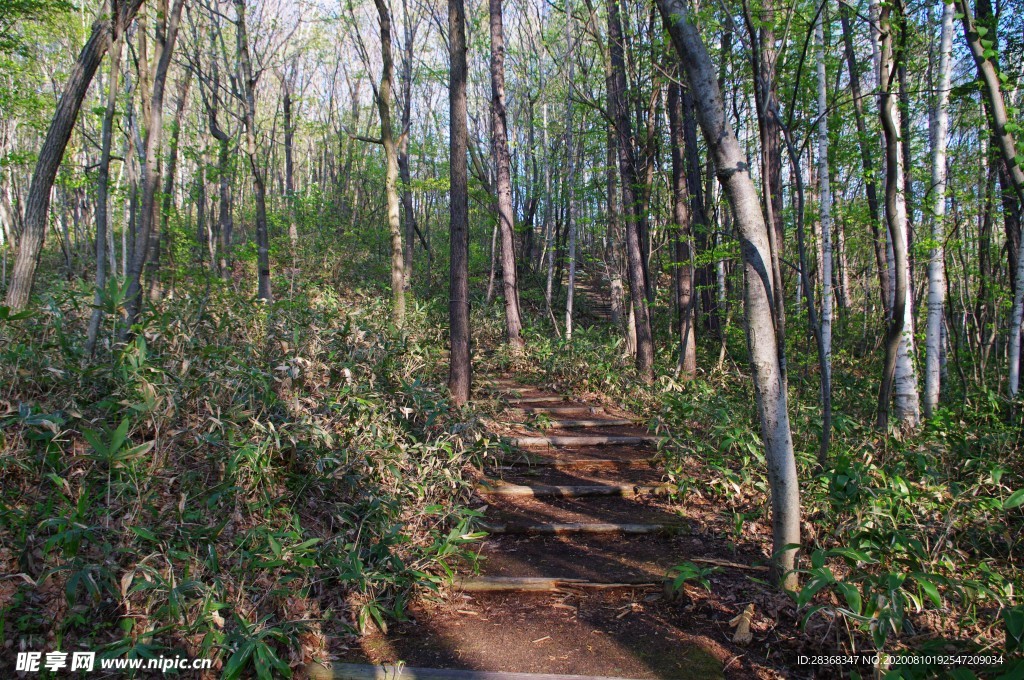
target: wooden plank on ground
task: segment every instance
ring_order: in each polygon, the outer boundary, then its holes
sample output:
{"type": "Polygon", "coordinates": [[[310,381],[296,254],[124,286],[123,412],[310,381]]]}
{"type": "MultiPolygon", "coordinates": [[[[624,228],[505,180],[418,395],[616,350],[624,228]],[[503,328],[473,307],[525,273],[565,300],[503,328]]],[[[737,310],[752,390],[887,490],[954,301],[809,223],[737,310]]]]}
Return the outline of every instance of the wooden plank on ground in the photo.
{"type": "Polygon", "coordinates": [[[610,523],[606,522],[582,523],[577,522],[569,523],[541,523],[510,522],[506,523],[481,523],[481,529],[492,534],[533,534],[552,535],[573,533],[594,534],[617,534],[636,535],[662,533],[667,533],[680,530],[682,525],[655,523],[610,523]]]}
{"type": "Polygon", "coordinates": [[[515,446],[527,448],[574,447],[616,445],[633,445],[658,442],[662,438],[654,435],[626,436],[612,435],[554,435],[552,436],[530,437],[518,437],[512,438],[511,443],[515,446]]]}
{"type": "Polygon", "coordinates": [[[647,588],[664,585],[647,579],[641,580],[605,582],[582,579],[542,577],[513,577],[487,576],[460,580],[455,582],[455,587],[464,592],[560,592],[567,588],[574,588],[604,590],[630,588],[647,588]]]}
{"type": "Polygon", "coordinates": [[[628,496],[649,493],[668,492],[675,488],[668,485],[660,485],[656,486],[646,485],[620,484],[570,486],[566,485],[542,485],[532,486],[497,483],[490,484],[485,482],[477,485],[476,490],[478,494],[485,495],[548,497],[572,498],[598,496],[628,496]]]}

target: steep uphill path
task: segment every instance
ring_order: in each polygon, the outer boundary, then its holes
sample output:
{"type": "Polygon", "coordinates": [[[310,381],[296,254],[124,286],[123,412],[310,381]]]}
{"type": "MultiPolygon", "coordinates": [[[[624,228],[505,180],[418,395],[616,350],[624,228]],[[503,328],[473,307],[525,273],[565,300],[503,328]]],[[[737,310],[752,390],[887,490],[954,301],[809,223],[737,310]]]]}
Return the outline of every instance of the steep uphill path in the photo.
{"type": "MultiPolygon", "coordinates": [[[[500,398],[506,407],[493,427],[514,446],[510,455],[478,471],[476,507],[483,509],[487,538],[480,543],[481,574],[463,573],[456,593],[445,603],[421,603],[412,613],[414,620],[366,637],[344,660],[372,664],[407,664],[403,678],[490,680],[520,678],[516,673],[545,674],[537,678],[723,678],[778,677],[749,656],[751,650],[733,645],[728,621],[744,608],[741,594],[751,575],[764,577],[755,564],[737,564],[711,576],[716,598],[691,584],[684,587],[682,596],[666,595],[663,579],[672,567],[688,560],[704,567],[737,559],[726,543],[697,529],[667,501],[659,470],[654,463],[656,438],[627,413],[566,398],[557,392],[526,385],[508,376],[485,380],[482,389],[500,398]],[[464,676],[453,669],[476,672],[464,676]]],[[[333,670],[312,677],[342,679],[385,677],[393,670],[336,663],[333,670]]]]}

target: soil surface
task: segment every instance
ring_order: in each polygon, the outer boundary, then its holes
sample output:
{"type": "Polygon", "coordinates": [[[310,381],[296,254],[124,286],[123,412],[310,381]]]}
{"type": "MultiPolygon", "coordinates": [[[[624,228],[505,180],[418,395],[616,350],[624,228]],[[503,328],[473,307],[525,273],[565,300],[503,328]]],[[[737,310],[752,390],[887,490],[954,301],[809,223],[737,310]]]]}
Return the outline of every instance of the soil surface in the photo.
{"type": "MultiPolygon", "coordinates": [[[[736,546],[682,509],[700,505],[674,503],[665,493],[649,490],[662,484],[654,445],[644,444],[519,450],[481,470],[475,507],[483,510],[484,527],[493,530],[478,546],[479,575],[467,567],[462,575],[463,590],[418,603],[410,610],[410,620],[361,639],[361,647],[345,653],[343,661],[382,664],[402,662],[412,667],[565,674],[643,679],[784,678],[774,661],[758,652],[773,644],[734,645],[731,621],[751,602],[758,603],[751,632],[763,641],[770,637],[785,605],[763,584],[765,556],[761,550],[736,546]],[[690,581],[677,590],[665,585],[673,567],[687,561],[708,569],[705,585],[690,581]],[[563,579],[541,592],[516,591],[492,578],[563,579]],[[494,493],[511,485],[531,488],[532,496],[494,493]],[[628,524],[635,528],[617,532],[608,524],[628,524]]],[[[497,377],[487,386],[509,405],[494,423],[495,433],[508,436],[648,435],[646,428],[627,413],[567,399],[554,392],[497,377]],[[549,420],[600,421],[627,418],[630,423],[544,429],[549,420]],[[545,408],[588,407],[584,415],[546,414],[545,408]],[[518,397],[531,397],[529,405],[516,402],[518,397]]]]}

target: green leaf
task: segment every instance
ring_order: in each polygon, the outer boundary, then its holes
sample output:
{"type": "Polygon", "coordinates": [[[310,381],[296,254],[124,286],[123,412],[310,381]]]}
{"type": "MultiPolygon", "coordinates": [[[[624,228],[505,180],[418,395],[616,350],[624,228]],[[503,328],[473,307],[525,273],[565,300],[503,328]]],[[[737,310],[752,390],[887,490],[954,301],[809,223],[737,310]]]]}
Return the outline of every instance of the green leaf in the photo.
{"type": "Polygon", "coordinates": [[[1011,494],[1003,503],[1003,510],[1009,510],[1021,506],[1024,502],[1024,487],[1011,494]]]}
{"type": "Polygon", "coordinates": [[[942,598],[935,583],[930,580],[926,574],[914,574],[913,576],[919,587],[937,608],[941,608],[942,604],[942,598]]]}
{"type": "Polygon", "coordinates": [[[155,543],[159,543],[160,539],[150,530],[143,527],[134,526],[130,528],[135,534],[144,539],[155,543]]]}
{"type": "Polygon", "coordinates": [[[837,589],[841,592],[846,603],[849,609],[859,616],[862,612],[862,598],[859,590],[854,584],[843,582],[836,582],[837,589]]]}

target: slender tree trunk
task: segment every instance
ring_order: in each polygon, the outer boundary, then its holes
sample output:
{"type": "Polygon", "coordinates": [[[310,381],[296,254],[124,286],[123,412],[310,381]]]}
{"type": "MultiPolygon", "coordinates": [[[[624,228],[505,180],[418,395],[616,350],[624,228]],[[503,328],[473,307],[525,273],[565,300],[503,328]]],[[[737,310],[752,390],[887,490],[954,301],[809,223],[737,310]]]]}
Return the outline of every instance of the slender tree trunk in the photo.
{"type": "Polygon", "coordinates": [[[88,328],[86,350],[91,357],[94,353],[99,330],[103,317],[102,305],[104,292],[106,288],[108,259],[107,254],[109,223],[108,213],[111,148],[113,133],[113,125],[117,104],[121,54],[123,39],[119,37],[113,44],[110,61],[110,76],[108,84],[107,103],[103,118],[101,136],[101,156],[98,169],[96,220],[96,263],[94,304],[88,328]]]}
{"type": "Polygon", "coordinates": [[[492,143],[496,172],[495,182],[497,213],[501,247],[501,265],[507,339],[513,354],[522,354],[524,346],[521,336],[522,324],[520,311],[515,248],[515,232],[509,150],[507,139],[507,116],[505,104],[505,74],[504,70],[505,50],[502,9],[502,0],[490,0],[491,74],[492,97],[491,106],[491,121],[492,143]]]}
{"type": "MultiPolygon", "coordinates": [[[[704,191],[702,180],[704,176],[697,145],[697,132],[696,109],[693,96],[688,88],[683,88],[681,93],[686,167],[685,174],[690,202],[690,213],[691,231],[694,235],[695,246],[698,253],[706,252],[717,243],[717,237],[712,236],[706,208],[706,198],[709,194],[704,191]]],[[[695,278],[701,309],[705,317],[704,328],[712,333],[717,334],[721,332],[720,311],[724,309],[715,292],[717,274],[713,270],[714,264],[709,262],[695,269],[695,278]]],[[[724,294],[724,280],[719,287],[724,294]]],[[[709,180],[713,180],[713,172],[709,172],[709,180]]],[[[721,275],[724,279],[724,268],[721,275]]]]}
{"type": "MultiPolygon", "coordinates": [[[[128,273],[128,283],[125,306],[125,322],[120,332],[120,338],[123,342],[130,337],[132,325],[139,321],[142,309],[142,293],[141,278],[149,252],[149,242],[154,230],[157,213],[156,196],[160,175],[160,151],[162,142],[163,104],[166,81],[184,0],[174,0],[173,8],[167,12],[167,0],[161,0],[156,14],[164,20],[157,23],[157,65],[152,77],[152,95],[145,107],[147,111],[145,150],[145,165],[143,169],[142,197],[137,228],[134,236],[132,253],[128,273]]],[[[147,101],[143,93],[143,103],[147,101]]],[[[142,92],[147,92],[144,86],[142,92]]]]}
{"type": "Polygon", "coordinates": [[[234,0],[236,11],[236,55],[243,105],[243,121],[245,130],[246,150],[253,181],[253,189],[256,208],[255,222],[256,229],[258,282],[257,297],[266,302],[272,302],[271,277],[269,258],[269,238],[266,205],[266,191],[264,175],[259,163],[256,134],[256,89],[258,76],[253,73],[249,51],[248,34],[245,11],[245,0],[234,0]]]}
{"type": "MultiPolygon", "coordinates": [[[[1002,157],[1005,172],[1011,182],[1020,202],[1024,204],[1024,168],[1017,161],[1016,145],[1002,91],[998,71],[982,41],[983,37],[978,31],[969,0],[958,0],[957,4],[961,18],[965,36],[976,65],[978,76],[988,107],[992,135],[1002,157]]],[[[1024,259],[1018,252],[1008,349],[1009,367],[1008,392],[1014,399],[1019,391],[1021,326],[1024,315],[1024,286],[1019,282],[1024,281],[1024,259]]]]}
{"type": "Polygon", "coordinates": [[[931,138],[932,146],[931,191],[932,244],[928,269],[928,313],[926,331],[926,356],[923,405],[925,417],[930,419],[939,401],[941,388],[943,315],[946,293],[944,240],[945,236],[946,186],[946,156],[948,125],[948,106],[952,67],[951,59],[954,5],[950,2],[943,5],[936,82],[935,100],[932,113],[931,138]]]}
{"type": "Polygon", "coordinates": [[[623,303],[624,293],[622,282],[621,233],[617,196],[615,135],[613,127],[609,125],[607,133],[606,162],[607,210],[608,268],[610,287],[611,321],[617,327],[621,329],[624,317],[623,303]]]}
{"type": "Polygon", "coordinates": [[[178,82],[178,95],[168,148],[168,158],[161,195],[160,226],[159,230],[154,229],[150,239],[146,269],[147,295],[150,300],[158,300],[162,295],[159,273],[161,252],[161,244],[168,239],[168,227],[171,210],[174,204],[173,195],[175,175],[177,168],[181,124],[190,86],[191,73],[186,71],[178,82]]]}
{"type": "Polygon", "coordinates": [[[748,341],[757,403],[765,445],[771,496],[773,533],[773,576],[785,589],[796,589],[798,579],[795,571],[797,548],[800,542],[800,513],[799,488],[788,413],[786,385],[780,360],[773,316],[774,298],[768,230],[749,171],[749,165],[727,120],[724,104],[711,59],[690,16],[690,9],[684,0],[658,0],[665,26],[684,66],[688,83],[695,96],[699,120],[719,177],[731,205],[740,237],[745,267],[745,306],[748,341]]]}
{"type": "Polygon", "coordinates": [[[449,314],[450,320],[450,356],[449,389],[454,403],[460,407],[469,400],[471,379],[470,337],[470,313],[468,279],[468,180],[467,163],[468,141],[467,106],[467,54],[464,0],[448,0],[450,67],[449,102],[450,140],[450,264],[449,314]]]}
{"type": "Polygon", "coordinates": [[[907,253],[906,208],[903,198],[902,153],[900,147],[900,129],[897,103],[892,91],[897,65],[893,46],[895,42],[891,17],[894,8],[902,20],[903,7],[898,0],[895,8],[887,5],[880,7],[879,22],[881,38],[879,81],[879,109],[886,142],[885,211],[893,257],[894,285],[893,311],[885,343],[886,357],[878,408],[878,428],[888,429],[890,400],[895,391],[894,413],[902,428],[915,429],[919,422],[919,406],[916,379],[913,363],[913,319],[909,285],[909,265],[907,253]]]}
{"type": "Polygon", "coordinates": [[[566,58],[568,62],[568,81],[569,91],[566,97],[566,122],[565,141],[567,153],[568,171],[566,179],[568,246],[568,284],[565,314],[565,338],[571,341],[573,329],[573,309],[575,288],[577,235],[575,186],[576,176],[572,95],[572,86],[574,82],[575,53],[573,44],[571,0],[566,1],[566,58]]]}
{"type": "Polygon", "coordinates": [[[693,270],[690,251],[690,207],[683,150],[685,146],[682,120],[683,114],[681,86],[673,79],[668,87],[668,107],[671,143],[673,224],[672,232],[673,254],[673,272],[677,294],[680,351],[677,371],[688,379],[696,376],[696,360],[694,322],[693,270]]]}
{"type": "Polygon", "coordinates": [[[833,266],[832,225],[832,200],[830,182],[827,86],[825,62],[824,17],[822,12],[815,29],[818,48],[817,71],[818,117],[818,152],[820,225],[822,252],[822,309],[820,327],[820,338],[822,371],[820,386],[823,413],[822,418],[822,430],[819,452],[819,461],[824,467],[829,449],[832,415],[832,332],[833,298],[832,272],[833,266]]]}
{"type": "Polygon", "coordinates": [[[294,163],[294,126],[292,87],[286,75],[282,75],[282,108],[284,135],[285,174],[285,192],[289,216],[288,236],[293,258],[292,267],[297,267],[298,232],[297,219],[297,198],[295,194],[294,163]]]}
{"type": "Polygon", "coordinates": [[[401,328],[405,322],[405,281],[404,248],[400,217],[398,150],[392,126],[392,94],[394,79],[394,69],[391,40],[391,16],[386,0],[375,0],[379,18],[381,44],[382,68],[380,85],[375,94],[381,125],[381,141],[385,151],[386,163],[385,188],[391,245],[391,268],[392,310],[394,323],[401,328]]]}
{"type": "Polygon", "coordinates": [[[885,240],[879,229],[881,211],[877,194],[877,182],[873,159],[876,150],[870,148],[873,137],[869,135],[866,127],[858,62],[857,62],[849,16],[851,10],[846,0],[839,0],[839,14],[842,28],[846,60],[850,77],[850,87],[853,103],[867,199],[870,213],[869,221],[872,232],[872,242],[883,310],[889,315],[891,293],[885,255],[885,240]]]}
{"type": "Polygon", "coordinates": [[[640,218],[638,211],[639,203],[634,189],[638,186],[632,139],[632,128],[626,97],[626,82],[623,37],[618,0],[607,0],[611,73],[608,85],[608,97],[613,113],[617,135],[617,142],[626,226],[626,243],[627,265],[636,336],[636,367],[641,380],[648,383],[652,382],[654,377],[654,358],[653,341],[645,288],[643,253],[639,234],[640,218]]]}
{"type": "Polygon", "coordinates": [[[143,0],[124,0],[112,6],[105,6],[92,26],[90,37],[82,49],[72,69],[41,147],[27,197],[18,251],[6,296],[6,305],[13,310],[22,310],[28,303],[45,237],[51,190],[81,107],[95,73],[104,55],[114,40],[118,38],[133,19],[143,0]]]}
{"type": "Polygon", "coordinates": [[[409,148],[411,132],[411,116],[414,46],[417,30],[411,19],[407,1],[403,0],[404,51],[403,49],[401,79],[402,101],[401,131],[398,151],[399,173],[402,186],[401,198],[403,206],[405,233],[404,270],[404,280],[406,291],[411,290],[416,236],[418,229],[412,194],[409,148]]]}

